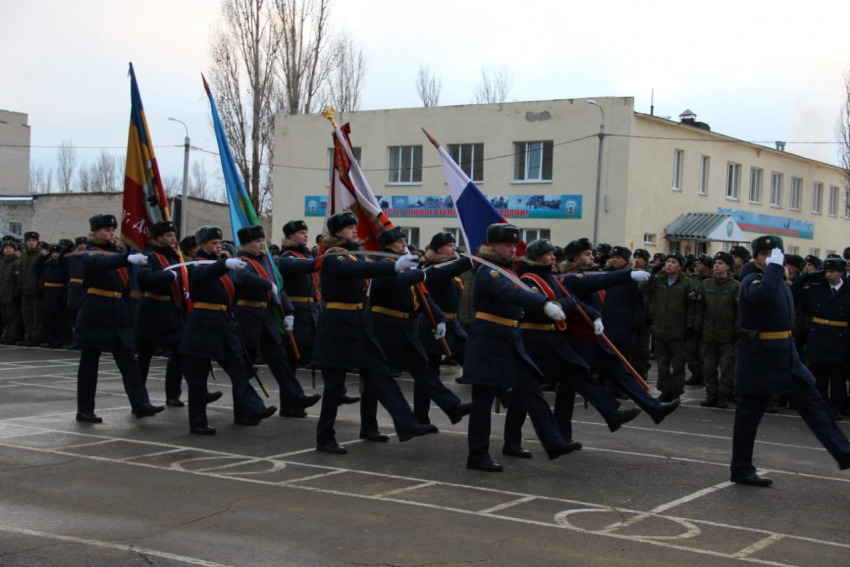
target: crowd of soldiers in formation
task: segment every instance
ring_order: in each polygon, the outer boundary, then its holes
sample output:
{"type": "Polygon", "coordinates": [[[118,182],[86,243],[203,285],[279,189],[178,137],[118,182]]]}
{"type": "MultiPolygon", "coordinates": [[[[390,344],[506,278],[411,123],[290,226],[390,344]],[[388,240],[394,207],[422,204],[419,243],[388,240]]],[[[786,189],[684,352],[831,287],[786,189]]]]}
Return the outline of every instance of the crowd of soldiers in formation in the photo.
{"type": "MultiPolygon", "coordinates": [[[[108,214],[90,218],[91,235],[48,245],[34,232],[25,232],[23,242],[4,237],[0,265],[0,319],[3,345],[79,349],[77,421],[100,424],[94,405],[98,358],[104,350],[114,355],[136,418],[149,417],[165,409],[150,403],[145,382],[154,354],[168,356],[165,379],[166,406],[182,407],[182,381],[188,382],[190,433],[214,436],[205,407],[222,395],[206,388],[214,359],[233,383],[234,423],[255,426],[279,410],[265,405],[252,385],[258,362],[266,362],[280,389],[280,416],[302,418],[323,396],[305,394],[294,373],[299,366],[321,370],[325,391],[317,429],[317,451],[345,455],[333,429],[338,405],[360,402],[360,439],[381,443],[390,438],[377,428],[377,403],[388,409],[401,442],[437,431],[428,418],[432,399],[454,424],[469,416],[469,468],[491,472],[503,470],[489,455],[490,413],[494,400],[507,408],[502,455],[529,459],[533,454],[521,446],[521,426],[529,415],[550,460],[582,448],[572,437],[572,413],[577,393],[595,407],[613,432],[645,411],[658,424],[677,408],[685,385],[705,386],[704,407],[728,408],[734,401],[736,346],[742,333],[738,310],[741,270],[752,258],[742,245],[714,254],[651,253],[577,239],[560,248],[543,239],[529,243],[524,256],[517,258],[518,229],[508,224],[490,226],[487,244],[477,252],[485,264],[462,257],[452,233],[436,233],[424,251],[411,250],[400,229],[387,229],[376,239],[388,257],[369,258],[356,236],[357,218],[347,212],[329,218],[321,259],[303,220],[286,222],[282,246],[268,245],[274,265],[268,264],[263,227],[246,227],[238,232],[238,248],[223,240],[220,227],[202,227],[178,243],[174,224],[165,221],[152,228],[149,249],[140,255],[115,244],[116,217],[108,214]],[[464,375],[456,381],[473,386],[471,402],[465,403],[438,379],[443,364],[461,364],[464,375]],[[647,378],[652,352],[657,364],[659,397],[650,396],[639,380],[647,378]],[[412,407],[404,398],[393,377],[407,371],[415,381],[412,407]],[[360,395],[349,395],[344,385],[347,371],[360,371],[360,395]],[[539,392],[555,391],[554,410],[539,392]],[[621,411],[620,400],[632,399],[637,407],[621,411]],[[274,284],[275,269],[283,275],[283,289],[274,284]],[[174,264],[195,260],[184,272],[174,264]]],[[[787,282],[793,293],[796,320],[792,336],[835,420],[848,413],[850,290],[847,283],[850,246],[842,257],[784,256],[787,282]]],[[[787,400],[774,395],[765,411],[773,412],[787,400]]],[[[755,473],[740,482],[763,486],[755,473]]]]}

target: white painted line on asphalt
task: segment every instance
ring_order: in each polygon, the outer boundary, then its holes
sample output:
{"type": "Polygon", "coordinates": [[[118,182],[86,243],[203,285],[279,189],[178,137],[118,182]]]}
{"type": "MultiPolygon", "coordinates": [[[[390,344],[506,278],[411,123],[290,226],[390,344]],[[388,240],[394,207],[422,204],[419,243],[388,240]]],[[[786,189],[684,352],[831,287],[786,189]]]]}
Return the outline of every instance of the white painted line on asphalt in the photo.
{"type": "Polygon", "coordinates": [[[301,477],[296,479],[290,479],[285,481],[281,481],[274,484],[282,486],[290,485],[295,483],[313,480],[321,478],[325,478],[343,473],[347,473],[350,471],[343,469],[337,469],[326,472],[305,477],[301,477]]]}
{"type": "Polygon", "coordinates": [[[104,440],[96,441],[88,443],[84,443],[75,445],[64,446],[60,447],[64,450],[71,449],[75,449],[95,446],[102,445],[119,442],[119,439],[106,439],[104,440]]]}
{"type": "Polygon", "coordinates": [[[760,551],[785,538],[784,534],[772,534],[767,537],[760,540],[732,555],[732,557],[737,559],[746,558],[755,553],[760,551]]]}
{"type": "Polygon", "coordinates": [[[181,555],[128,545],[119,544],[98,540],[69,536],[13,527],[10,526],[0,525],[0,531],[2,531],[78,544],[129,552],[147,556],[157,557],[203,567],[232,567],[227,565],[219,563],[181,555]]]}
{"type": "Polygon", "coordinates": [[[532,501],[537,499],[537,497],[531,496],[527,496],[522,498],[517,499],[477,511],[480,514],[490,514],[494,512],[499,511],[524,503],[532,501]]]}
{"type": "Polygon", "coordinates": [[[121,462],[131,461],[135,459],[139,459],[152,457],[159,456],[167,454],[180,452],[185,449],[179,448],[172,449],[150,453],[140,454],[142,455],[135,455],[116,459],[121,462]]]}
{"type": "Polygon", "coordinates": [[[424,482],[414,485],[400,488],[373,495],[375,498],[379,498],[383,499],[389,496],[395,495],[416,490],[421,488],[425,488],[437,485],[438,483],[434,481],[427,481],[429,482],[424,482]]]}

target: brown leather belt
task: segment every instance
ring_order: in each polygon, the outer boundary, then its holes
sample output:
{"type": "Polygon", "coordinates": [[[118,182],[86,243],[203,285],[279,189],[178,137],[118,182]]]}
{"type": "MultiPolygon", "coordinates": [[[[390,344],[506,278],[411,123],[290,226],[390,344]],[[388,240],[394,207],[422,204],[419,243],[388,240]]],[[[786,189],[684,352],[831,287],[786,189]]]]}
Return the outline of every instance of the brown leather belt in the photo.
{"type": "Polygon", "coordinates": [[[548,331],[552,331],[559,330],[555,324],[549,324],[527,323],[523,322],[518,325],[522,329],[533,330],[548,331]]]}
{"type": "Polygon", "coordinates": [[[480,311],[476,313],[475,318],[480,319],[502,325],[515,328],[517,327],[519,323],[518,321],[498,316],[484,312],[480,311]]]}
{"type": "Polygon", "coordinates": [[[149,292],[144,292],[143,297],[146,298],[164,302],[169,302],[173,301],[172,296],[164,295],[160,295],[149,292]]]}
{"type": "Polygon", "coordinates": [[[115,298],[122,298],[123,294],[122,292],[117,292],[104,290],[96,288],[88,288],[87,293],[96,295],[104,297],[115,298]]]}
{"type": "Polygon", "coordinates": [[[298,296],[288,296],[289,300],[293,302],[315,303],[315,299],[312,297],[298,296]]]}
{"type": "Polygon", "coordinates": [[[363,303],[355,303],[333,302],[327,302],[326,308],[331,309],[348,310],[353,311],[362,309],[364,305],[363,303]]]}
{"type": "Polygon", "coordinates": [[[65,287],[65,284],[61,283],[55,283],[45,282],[43,287],[54,288],[61,288],[65,287]]]}
{"type": "Polygon", "coordinates": [[[194,307],[200,309],[218,311],[227,311],[229,307],[228,305],[216,304],[201,302],[195,302],[194,307]]]}
{"type": "Polygon", "coordinates": [[[452,313],[444,312],[443,315],[444,315],[446,319],[457,319],[458,315],[457,313],[452,313]]]}
{"type": "Polygon", "coordinates": [[[394,317],[404,319],[409,319],[411,314],[400,311],[380,306],[373,305],[371,308],[372,311],[394,317]]]}
{"type": "Polygon", "coordinates": [[[135,290],[131,290],[130,293],[130,297],[136,299],[140,299],[143,297],[143,293],[140,291],[135,290]]]}
{"type": "Polygon", "coordinates": [[[83,283],[83,279],[71,278],[68,283],[72,283],[81,284],[83,283]]]}
{"type": "Polygon", "coordinates": [[[817,317],[813,317],[813,321],[816,323],[829,326],[840,327],[848,327],[848,321],[839,321],[827,320],[817,317]]]}
{"type": "Polygon", "coordinates": [[[246,307],[261,308],[266,308],[269,304],[266,302],[255,301],[241,300],[237,300],[236,306],[246,307]]]}
{"type": "Polygon", "coordinates": [[[761,340],[773,340],[786,339],[791,338],[793,332],[789,331],[779,331],[775,332],[760,332],[757,337],[761,340]]]}

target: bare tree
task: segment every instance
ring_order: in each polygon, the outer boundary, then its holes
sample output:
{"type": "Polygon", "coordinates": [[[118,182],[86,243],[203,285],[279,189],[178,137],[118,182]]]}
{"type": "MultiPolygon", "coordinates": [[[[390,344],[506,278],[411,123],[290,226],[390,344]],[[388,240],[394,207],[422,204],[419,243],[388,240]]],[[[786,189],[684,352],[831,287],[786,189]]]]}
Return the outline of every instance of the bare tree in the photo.
{"type": "Polygon", "coordinates": [[[507,98],[513,83],[513,74],[507,66],[503,65],[496,69],[491,66],[483,66],[481,69],[481,82],[477,85],[474,97],[474,102],[478,104],[495,103],[503,103],[507,98]]]}
{"type": "Polygon", "coordinates": [[[361,48],[356,45],[351,35],[347,32],[342,32],[335,40],[332,47],[333,59],[333,69],[329,77],[328,84],[329,93],[327,99],[333,108],[341,112],[351,112],[359,109],[361,94],[366,67],[365,57],[361,48]]]}
{"type": "Polygon", "coordinates": [[[84,166],[79,169],[77,177],[77,183],[76,185],[77,191],[85,193],[93,191],[92,190],[91,173],[87,167],[84,166]]]}
{"type": "Polygon", "coordinates": [[[441,81],[434,75],[432,75],[428,66],[420,66],[417,77],[416,84],[417,92],[424,107],[438,106],[441,89],[441,81]]]}
{"type": "Polygon", "coordinates": [[[53,176],[53,172],[52,168],[46,168],[42,165],[32,166],[30,173],[30,193],[37,194],[46,194],[52,192],[53,176]]]}
{"type": "Polygon", "coordinates": [[[118,173],[117,161],[115,157],[107,153],[106,150],[102,150],[97,161],[91,165],[91,171],[90,171],[92,190],[95,192],[116,192],[118,189],[117,181],[118,173]]]}
{"type": "Polygon", "coordinates": [[[840,106],[839,115],[836,126],[836,136],[838,143],[838,155],[840,167],[844,170],[845,184],[845,217],[850,217],[850,69],[844,74],[844,92],[842,98],[842,102],[840,106]]]}
{"type": "Polygon", "coordinates": [[[209,200],[208,188],[209,184],[204,162],[203,160],[197,160],[193,162],[192,169],[192,181],[189,187],[189,195],[192,197],[209,200]]]}
{"type": "Polygon", "coordinates": [[[182,189],[182,180],[176,176],[172,175],[163,178],[162,180],[164,189],[168,197],[172,197],[176,195],[181,193],[182,189]]]}
{"type": "Polygon", "coordinates": [[[57,170],[57,182],[59,186],[59,191],[68,193],[72,191],[72,184],[76,158],[76,153],[71,140],[63,140],[57,153],[59,164],[57,170]]]}

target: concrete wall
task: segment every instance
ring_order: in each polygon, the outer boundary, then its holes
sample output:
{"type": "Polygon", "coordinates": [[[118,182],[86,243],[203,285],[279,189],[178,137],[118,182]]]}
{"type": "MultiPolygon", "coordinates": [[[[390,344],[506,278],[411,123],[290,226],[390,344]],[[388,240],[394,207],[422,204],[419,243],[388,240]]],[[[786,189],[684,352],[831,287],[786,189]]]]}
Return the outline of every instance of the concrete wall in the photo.
{"type": "MultiPolygon", "coordinates": [[[[498,104],[403,109],[347,113],[336,118],[341,125],[350,121],[352,145],[362,148],[361,166],[376,196],[411,195],[448,195],[448,190],[437,153],[419,129],[425,127],[444,147],[457,143],[484,143],[484,181],[477,185],[488,196],[511,195],[583,195],[582,219],[509,219],[521,228],[549,229],[553,240],[560,244],[592,232],[597,166],[598,133],[601,116],[599,109],[587,103],[587,98],[498,104]],[[513,182],[513,162],[514,142],[554,140],[552,181],[543,182],[513,182]],[[388,183],[387,176],[389,146],[423,145],[423,171],[421,183],[401,185],[388,183]],[[563,142],[584,137],[578,142],[558,145],[563,142]]],[[[328,194],[327,152],[332,146],[331,127],[328,121],[314,115],[277,116],[275,124],[275,159],[277,164],[297,167],[276,167],[273,212],[275,241],[282,237],[282,225],[293,218],[303,218],[314,235],[321,230],[323,218],[304,216],[304,196],[328,194]]],[[[626,208],[621,195],[627,186],[628,168],[618,164],[628,164],[628,138],[608,138],[605,145],[602,194],[609,193],[609,212],[601,215],[600,232],[610,241],[617,242],[623,237],[626,208]]],[[[628,133],[633,112],[633,98],[601,98],[596,100],[605,108],[606,126],[611,130],[628,133]]],[[[435,232],[460,226],[454,218],[390,218],[398,226],[420,228],[420,245],[424,246],[435,232]]]]}
{"type": "MultiPolygon", "coordinates": [[[[34,230],[40,233],[43,241],[55,242],[62,238],[75,238],[89,233],[88,217],[98,213],[112,214],[121,219],[123,193],[57,193],[36,195],[32,207],[1,207],[0,220],[5,228],[9,225],[5,218],[16,215],[23,216],[28,213],[23,230],[34,230]],[[19,209],[7,213],[7,209],[19,209]]],[[[187,222],[191,231],[202,225],[218,225],[225,228],[225,236],[229,236],[230,223],[227,205],[191,198],[190,197],[187,222]]]]}
{"type": "Polygon", "coordinates": [[[23,113],[0,110],[0,195],[21,195],[29,193],[30,145],[31,127],[27,124],[28,115],[23,113]],[[13,145],[21,147],[8,147],[8,145],[13,145]]]}
{"type": "MultiPolygon", "coordinates": [[[[631,140],[628,197],[629,214],[626,221],[626,244],[643,247],[643,233],[653,233],[657,235],[656,247],[646,246],[652,252],[669,250],[668,242],[664,238],[664,229],[681,214],[692,212],[718,212],[718,207],[815,223],[813,240],[783,236],[786,247],[797,246],[802,255],[808,254],[810,248],[819,248],[821,257],[825,256],[827,249],[840,251],[850,243],[850,221],[844,217],[845,200],[841,169],[774,149],[743,142],[671,121],[636,113],[632,130],[636,137],[631,140]],[[727,168],[729,161],[741,165],[738,200],[726,198],[727,168]],[[750,203],[749,196],[751,167],[763,170],[760,203],[750,203]],[[783,173],[782,199],[779,207],[770,206],[772,172],[783,173]],[[800,211],[790,210],[791,177],[801,177],[803,190],[800,211]],[[672,189],[674,152],[677,148],[684,152],[680,191],[672,189]],[[819,215],[812,212],[812,185],[815,181],[823,183],[822,211],[819,215]],[[706,195],[699,194],[701,156],[709,156],[709,173],[706,195]],[[840,187],[837,217],[828,216],[828,199],[830,186],[840,187]]],[[[722,249],[722,243],[715,243],[707,251],[712,253],[722,249]]],[[[744,232],[750,240],[759,237],[758,233],[744,232]]]]}

